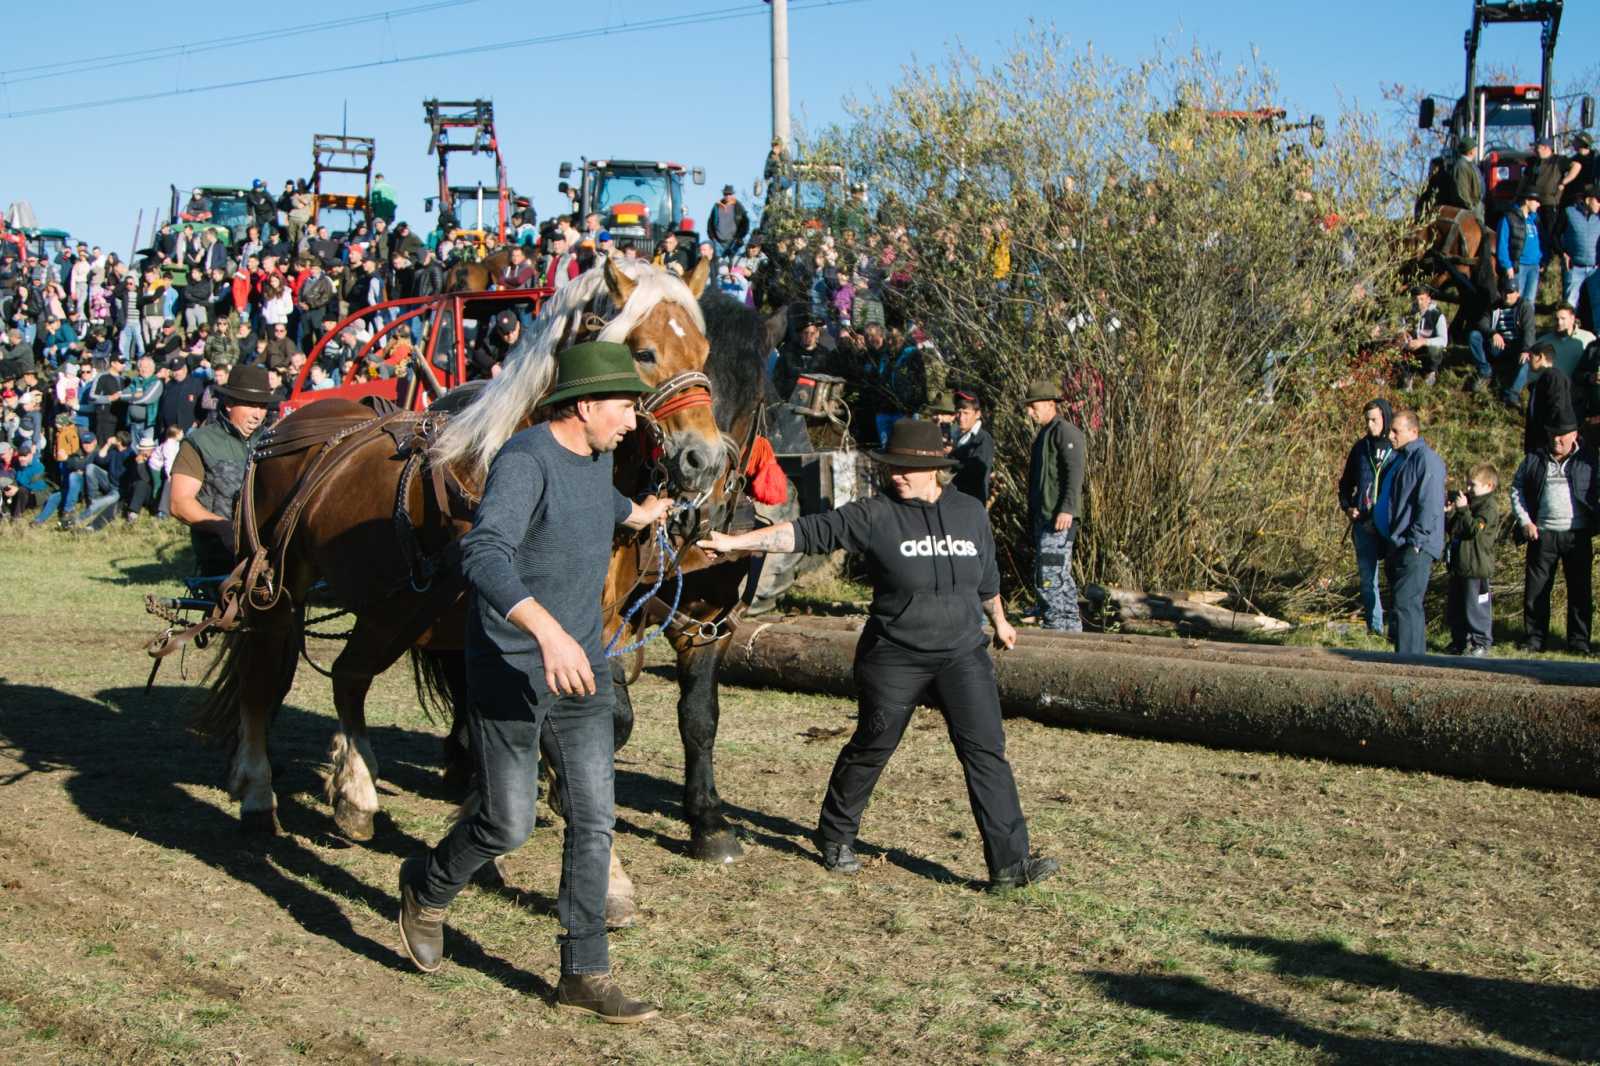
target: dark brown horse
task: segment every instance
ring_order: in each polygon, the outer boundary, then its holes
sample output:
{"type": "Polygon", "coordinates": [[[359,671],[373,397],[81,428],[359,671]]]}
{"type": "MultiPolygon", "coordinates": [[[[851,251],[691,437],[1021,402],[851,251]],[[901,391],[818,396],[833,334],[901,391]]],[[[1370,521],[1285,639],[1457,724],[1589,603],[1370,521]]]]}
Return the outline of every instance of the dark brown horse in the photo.
{"type": "MultiPolygon", "coordinates": [[[[235,742],[228,783],[247,829],[276,831],[275,801],[266,749],[267,726],[293,681],[308,590],[321,579],[334,602],[353,613],[355,625],[331,672],[341,729],[333,744],[329,792],[338,826],[353,839],[370,839],[377,806],[377,764],[367,735],[364,701],[372,680],[414,647],[425,653],[418,680],[448,691],[459,712],[465,687],[460,661],[465,583],[448,565],[449,548],[471,525],[466,509],[451,508],[388,433],[374,431],[373,411],[359,404],[328,399],[284,418],[260,444],[240,514],[252,512],[268,543],[287,526],[265,587],[246,587],[244,626],[228,635],[198,722],[201,732],[235,742]]],[[[710,499],[729,465],[730,441],[718,428],[709,396],[693,401],[709,350],[696,297],[706,281],[702,270],[685,281],[649,266],[609,264],[574,281],[544,305],[534,327],[495,379],[447,396],[439,407],[456,408],[432,442],[428,461],[472,494],[504,440],[528,424],[553,378],[556,350],[591,334],[625,343],[635,352],[641,378],[679,401],[660,408],[652,438],[660,449],[659,462],[676,492],[710,499]]],[[[619,542],[607,580],[608,634],[618,628],[618,611],[652,559],[629,542],[619,542]]],[[[619,486],[639,492],[651,487],[652,471],[619,463],[619,486]]]]}
{"type": "Polygon", "coordinates": [[[510,263],[511,245],[502,247],[480,261],[458,261],[446,270],[444,280],[444,292],[479,292],[489,290],[510,263]]]}

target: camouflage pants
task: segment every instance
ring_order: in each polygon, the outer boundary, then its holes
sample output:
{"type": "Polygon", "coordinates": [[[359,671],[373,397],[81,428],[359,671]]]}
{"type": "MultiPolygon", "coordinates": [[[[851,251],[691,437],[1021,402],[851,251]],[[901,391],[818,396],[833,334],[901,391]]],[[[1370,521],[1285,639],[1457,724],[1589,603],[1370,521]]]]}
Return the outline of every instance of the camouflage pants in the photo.
{"type": "Polygon", "coordinates": [[[1076,527],[1059,533],[1048,526],[1035,532],[1035,584],[1040,622],[1044,628],[1075,632],[1082,632],[1077,586],[1071,571],[1072,552],[1076,534],[1076,527]]]}

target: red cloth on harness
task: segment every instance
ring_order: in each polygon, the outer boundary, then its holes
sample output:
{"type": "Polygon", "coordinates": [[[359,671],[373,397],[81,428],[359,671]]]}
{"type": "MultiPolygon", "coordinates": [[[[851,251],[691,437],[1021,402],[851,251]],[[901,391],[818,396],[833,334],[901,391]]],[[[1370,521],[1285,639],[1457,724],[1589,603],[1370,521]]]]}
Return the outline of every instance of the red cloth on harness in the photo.
{"type": "Polygon", "coordinates": [[[757,502],[769,506],[786,502],[788,495],[788,481],[778,462],[769,440],[761,435],[757,435],[752,444],[745,474],[750,479],[750,494],[757,502]]]}

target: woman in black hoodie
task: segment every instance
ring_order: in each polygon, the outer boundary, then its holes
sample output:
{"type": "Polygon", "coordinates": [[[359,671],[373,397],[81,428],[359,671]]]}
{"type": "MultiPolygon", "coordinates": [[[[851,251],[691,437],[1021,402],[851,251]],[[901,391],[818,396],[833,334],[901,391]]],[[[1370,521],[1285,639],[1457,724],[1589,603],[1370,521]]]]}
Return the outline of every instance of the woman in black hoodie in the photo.
{"type": "Polygon", "coordinates": [[[817,839],[827,870],[852,875],[862,868],[853,848],[863,812],[878,778],[904,733],[914,708],[930,694],[943,713],[965,775],[970,800],[983,843],[992,888],[1016,887],[1044,879],[1060,869],[1055,860],[1030,854],[1027,830],[1005,746],[997,688],[982,622],[985,613],[993,623],[995,645],[1012,648],[1017,636],[1003,613],[992,531],[984,504],[949,485],[951,466],[938,425],[904,418],[895,423],[887,449],[870,455],[887,466],[893,494],[856,501],[835,510],[735,536],[714,533],[699,545],[712,554],[740,551],[827,553],[840,548],[865,557],[873,593],[869,619],[857,647],[854,672],[860,713],[856,732],[837,758],[821,813],[817,839]]]}

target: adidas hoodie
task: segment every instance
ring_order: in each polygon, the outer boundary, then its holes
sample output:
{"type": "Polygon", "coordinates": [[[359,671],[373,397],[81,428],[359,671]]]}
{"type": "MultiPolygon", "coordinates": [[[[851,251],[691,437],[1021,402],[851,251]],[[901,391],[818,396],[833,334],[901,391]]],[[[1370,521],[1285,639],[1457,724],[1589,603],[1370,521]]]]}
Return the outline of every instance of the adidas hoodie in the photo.
{"type": "Polygon", "coordinates": [[[873,591],[870,618],[862,639],[881,638],[912,652],[942,654],[965,652],[986,643],[981,604],[999,594],[1000,584],[989,514],[980,501],[948,485],[936,502],[909,501],[886,495],[853,502],[835,510],[793,521],[797,551],[810,554],[842,550],[865,557],[873,591]]]}

